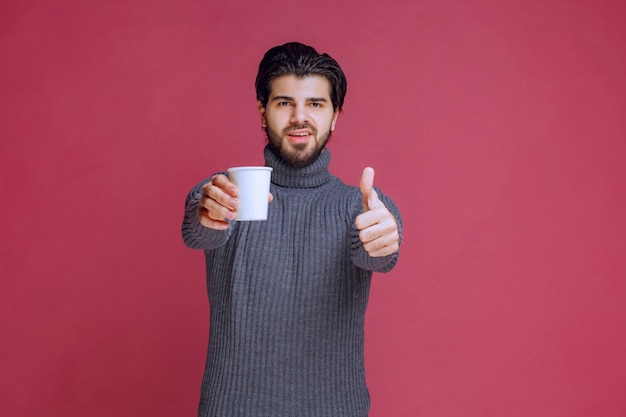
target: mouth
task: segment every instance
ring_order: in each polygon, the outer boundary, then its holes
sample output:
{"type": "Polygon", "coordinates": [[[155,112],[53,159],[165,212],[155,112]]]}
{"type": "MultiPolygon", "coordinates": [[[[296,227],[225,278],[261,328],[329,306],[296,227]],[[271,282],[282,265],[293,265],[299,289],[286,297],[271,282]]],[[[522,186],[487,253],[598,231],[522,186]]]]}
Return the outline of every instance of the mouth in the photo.
{"type": "Polygon", "coordinates": [[[307,129],[297,129],[287,132],[287,136],[290,142],[293,143],[306,143],[312,135],[312,134],[311,130],[307,129]]]}

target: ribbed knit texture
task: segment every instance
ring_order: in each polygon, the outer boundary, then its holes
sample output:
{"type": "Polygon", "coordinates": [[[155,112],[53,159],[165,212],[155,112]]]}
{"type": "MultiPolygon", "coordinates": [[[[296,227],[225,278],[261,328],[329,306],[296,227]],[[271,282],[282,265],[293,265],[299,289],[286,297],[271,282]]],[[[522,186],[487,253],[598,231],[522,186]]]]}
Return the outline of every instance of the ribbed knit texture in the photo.
{"type": "MultiPolygon", "coordinates": [[[[301,169],[290,168],[267,147],[265,153],[266,165],[273,167],[271,190],[275,199],[269,205],[268,221],[232,222],[228,231],[218,231],[206,228],[199,223],[196,215],[202,183],[197,185],[188,195],[182,233],[188,247],[204,249],[210,310],[209,346],[201,393],[199,417],[366,417],[370,406],[364,367],[364,321],[373,271],[387,272],[394,267],[399,253],[380,258],[370,258],[362,247],[354,221],[363,208],[359,188],[346,185],[329,173],[330,152],[326,149],[314,164],[301,169]]],[[[400,215],[394,203],[377,190],[382,199],[401,225],[400,215]]]]}

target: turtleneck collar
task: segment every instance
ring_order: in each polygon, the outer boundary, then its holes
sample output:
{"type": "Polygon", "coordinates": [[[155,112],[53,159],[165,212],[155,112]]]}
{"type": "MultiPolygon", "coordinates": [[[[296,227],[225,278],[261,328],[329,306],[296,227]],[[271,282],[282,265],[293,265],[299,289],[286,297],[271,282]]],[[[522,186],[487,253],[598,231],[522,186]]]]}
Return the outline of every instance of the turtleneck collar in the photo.
{"type": "Polygon", "coordinates": [[[326,148],[312,164],[302,168],[294,168],[289,165],[267,145],[264,150],[265,161],[265,165],[273,168],[272,177],[272,182],[280,186],[295,188],[311,188],[319,186],[329,181],[332,177],[328,168],[330,161],[330,151],[326,148]]]}

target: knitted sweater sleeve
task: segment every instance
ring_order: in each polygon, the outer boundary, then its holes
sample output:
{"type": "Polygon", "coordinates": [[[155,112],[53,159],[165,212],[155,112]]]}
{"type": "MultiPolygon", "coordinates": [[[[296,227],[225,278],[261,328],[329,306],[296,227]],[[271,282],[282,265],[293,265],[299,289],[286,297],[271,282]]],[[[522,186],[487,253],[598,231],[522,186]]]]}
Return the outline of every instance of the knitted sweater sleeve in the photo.
{"type": "Polygon", "coordinates": [[[184,216],[182,226],[182,238],[186,246],[192,249],[214,249],[226,243],[230,234],[230,229],[223,231],[211,229],[202,225],[199,221],[197,212],[202,194],[201,187],[209,181],[208,179],[201,182],[191,189],[186,198],[184,216]]]}
{"type": "MultiPolygon", "coordinates": [[[[396,264],[399,258],[400,250],[398,249],[395,253],[382,257],[371,257],[364,248],[359,236],[359,231],[353,221],[351,231],[351,248],[352,260],[356,266],[365,270],[377,272],[388,272],[392,270],[396,264]]],[[[380,191],[377,187],[375,187],[380,199],[395,218],[398,226],[399,240],[400,245],[402,242],[402,218],[399,210],[394,202],[380,191]]],[[[354,209],[354,220],[362,212],[362,204],[359,192],[359,197],[354,209]]]]}

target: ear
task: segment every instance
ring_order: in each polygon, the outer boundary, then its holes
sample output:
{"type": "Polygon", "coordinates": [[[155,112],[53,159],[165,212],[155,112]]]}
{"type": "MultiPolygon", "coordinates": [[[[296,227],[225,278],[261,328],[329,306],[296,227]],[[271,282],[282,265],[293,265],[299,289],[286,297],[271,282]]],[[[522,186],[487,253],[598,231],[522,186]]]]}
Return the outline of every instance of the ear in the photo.
{"type": "Polygon", "coordinates": [[[336,109],[333,114],[332,123],[331,121],[331,126],[330,130],[333,131],[334,131],[335,127],[339,114],[339,110],[337,109],[336,109]]]}
{"type": "Polygon", "coordinates": [[[261,101],[259,100],[257,102],[257,106],[260,114],[262,126],[264,129],[267,125],[265,114],[266,110],[261,101]]]}

